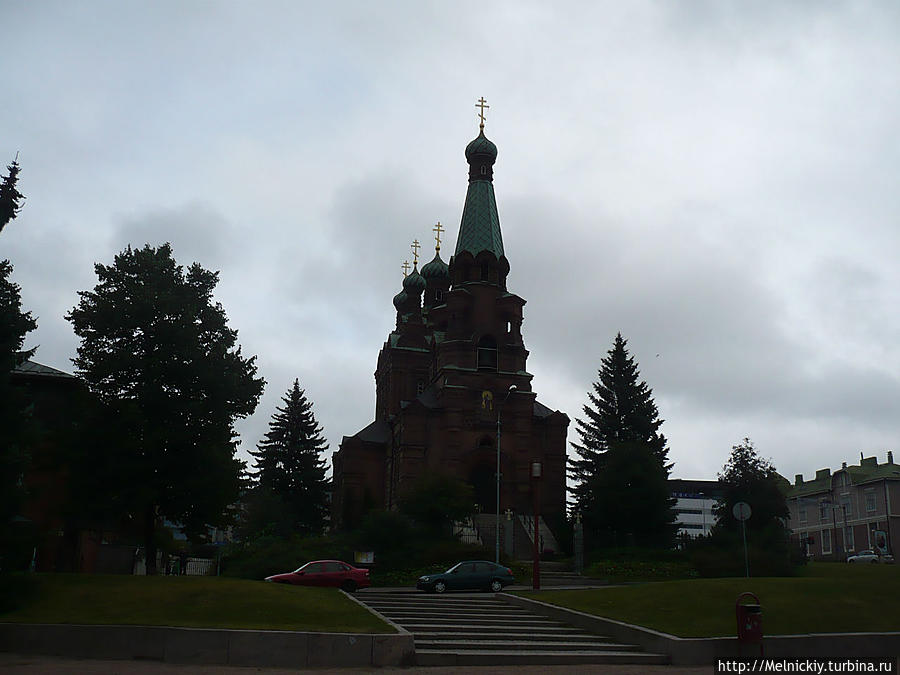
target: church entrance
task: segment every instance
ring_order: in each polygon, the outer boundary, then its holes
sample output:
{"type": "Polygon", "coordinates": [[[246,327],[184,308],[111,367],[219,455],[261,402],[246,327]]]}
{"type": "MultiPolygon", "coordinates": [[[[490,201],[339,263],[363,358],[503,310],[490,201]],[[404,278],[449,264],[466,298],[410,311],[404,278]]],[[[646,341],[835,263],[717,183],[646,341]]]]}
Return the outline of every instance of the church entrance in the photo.
{"type": "Polygon", "coordinates": [[[469,476],[469,482],[472,486],[474,490],[475,501],[478,507],[480,513],[495,513],[496,507],[496,481],[495,477],[496,469],[494,465],[483,462],[476,465],[472,470],[469,476]]]}

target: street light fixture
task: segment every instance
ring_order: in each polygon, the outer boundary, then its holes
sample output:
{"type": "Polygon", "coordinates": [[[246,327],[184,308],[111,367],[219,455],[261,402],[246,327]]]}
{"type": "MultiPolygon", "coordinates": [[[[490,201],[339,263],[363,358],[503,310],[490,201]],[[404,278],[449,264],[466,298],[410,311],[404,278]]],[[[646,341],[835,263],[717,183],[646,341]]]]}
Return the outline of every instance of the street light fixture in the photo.
{"type": "Polygon", "coordinates": [[[497,422],[496,485],[496,514],[495,533],[496,537],[495,546],[495,562],[499,565],[500,559],[500,525],[501,521],[500,500],[501,438],[501,415],[503,406],[513,392],[517,390],[516,384],[512,384],[509,388],[507,393],[503,400],[499,403],[497,414],[497,422]]]}

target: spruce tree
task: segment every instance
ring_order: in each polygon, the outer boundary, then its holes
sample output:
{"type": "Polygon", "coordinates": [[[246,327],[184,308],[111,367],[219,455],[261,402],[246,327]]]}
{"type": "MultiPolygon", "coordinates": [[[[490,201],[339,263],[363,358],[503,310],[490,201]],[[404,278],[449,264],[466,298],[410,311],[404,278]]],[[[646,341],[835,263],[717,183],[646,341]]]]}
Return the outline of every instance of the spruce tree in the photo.
{"type": "Polygon", "coordinates": [[[571,443],[579,458],[570,459],[569,475],[574,479],[574,507],[582,513],[586,531],[594,544],[618,545],[631,544],[668,546],[674,534],[674,514],[667,484],[670,468],[665,438],[659,431],[661,424],[651,390],[640,378],[638,367],[626,348],[627,341],[618,333],[613,345],[602,362],[592,392],[588,392],[589,403],[583,407],[585,419],[576,419],[580,443],[571,443]]]}
{"type": "Polygon", "coordinates": [[[250,454],[255,458],[253,477],[257,484],[250,516],[251,529],[268,531],[279,535],[302,534],[321,534],[325,527],[328,508],[327,501],[326,462],[321,456],[328,448],[312,409],[312,405],[299,385],[299,380],[295,379],[292,387],[282,399],[285,407],[277,407],[264,438],[250,454]]]}
{"type": "Polygon", "coordinates": [[[12,220],[17,216],[21,208],[24,197],[16,188],[20,167],[16,159],[7,168],[8,172],[6,176],[2,177],[2,183],[0,183],[0,232],[12,220]]]}

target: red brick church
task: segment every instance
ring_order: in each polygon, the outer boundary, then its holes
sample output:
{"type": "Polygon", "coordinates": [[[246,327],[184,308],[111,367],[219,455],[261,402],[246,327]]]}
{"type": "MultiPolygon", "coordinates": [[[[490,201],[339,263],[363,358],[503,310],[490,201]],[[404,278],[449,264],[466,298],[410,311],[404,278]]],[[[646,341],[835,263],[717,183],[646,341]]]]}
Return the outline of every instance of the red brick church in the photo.
{"type": "Polygon", "coordinates": [[[436,256],[419,270],[417,262],[404,278],[401,291],[393,298],[397,323],[379,353],[376,371],[376,420],[354,435],[344,437],[334,459],[333,519],[338,527],[355,524],[369,508],[395,509],[400,494],[421,476],[431,472],[451,474],[473,485],[478,512],[496,514],[496,470],[499,415],[501,476],[500,511],[532,515],[531,462],[541,461],[540,512],[548,523],[558,522],[565,512],[567,415],[539,403],[526,368],[527,352],[521,330],[525,300],[508,290],[509,261],[505,255],[492,178],[498,149],[484,134],[483,116],[479,135],[464,149],[470,175],[455,251],[447,264],[440,258],[440,223],[436,228],[436,256]]]}

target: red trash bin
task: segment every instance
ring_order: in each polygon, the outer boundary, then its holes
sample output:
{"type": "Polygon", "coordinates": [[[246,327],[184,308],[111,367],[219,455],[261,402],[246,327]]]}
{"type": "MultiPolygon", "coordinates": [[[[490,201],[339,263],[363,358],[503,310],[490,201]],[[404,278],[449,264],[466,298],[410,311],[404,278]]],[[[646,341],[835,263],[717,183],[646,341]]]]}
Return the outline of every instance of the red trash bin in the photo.
{"type": "Polygon", "coordinates": [[[744,592],[737,598],[735,607],[736,611],[737,629],[739,652],[743,651],[744,646],[758,646],[761,657],[763,654],[762,610],[758,597],[750,592],[744,592]],[[754,600],[750,603],[742,603],[742,599],[750,597],[754,600]]]}

